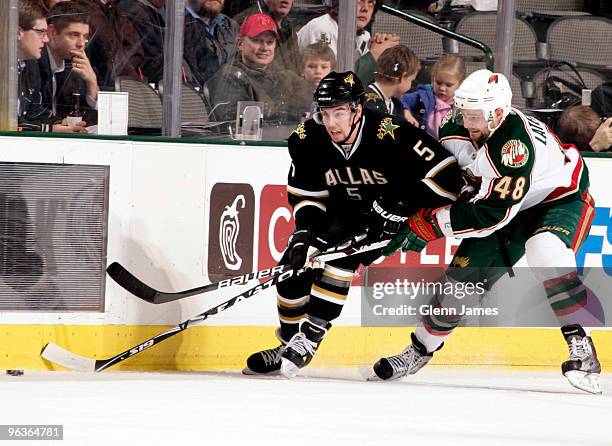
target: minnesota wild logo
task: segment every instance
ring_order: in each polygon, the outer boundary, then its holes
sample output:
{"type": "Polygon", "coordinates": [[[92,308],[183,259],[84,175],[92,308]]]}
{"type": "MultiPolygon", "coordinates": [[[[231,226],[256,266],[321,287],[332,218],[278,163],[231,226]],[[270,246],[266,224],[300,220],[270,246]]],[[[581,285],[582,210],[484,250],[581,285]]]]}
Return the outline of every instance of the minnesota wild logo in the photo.
{"type": "Polygon", "coordinates": [[[394,131],[401,126],[393,124],[392,120],[393,119],[389,117],[382,120],[378,129],[377,137],[382,140],[386,135],[390,135],[395,141],[394,131]]]}
{"type": "Polygon", "coordinates": [[[304,123],[302,123],[298,125],[298,127],[291,133],[294,133],[302,140],[306,138],[306,135],[304,123]]]}

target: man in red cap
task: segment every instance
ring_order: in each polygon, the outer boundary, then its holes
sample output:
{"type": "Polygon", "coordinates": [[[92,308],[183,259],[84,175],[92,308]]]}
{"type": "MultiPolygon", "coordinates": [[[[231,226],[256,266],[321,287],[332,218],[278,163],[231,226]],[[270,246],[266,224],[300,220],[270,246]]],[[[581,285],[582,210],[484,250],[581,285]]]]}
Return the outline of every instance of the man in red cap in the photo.
{"type": "Polygon", "coordinates": [[[264,119],[269,123],[289,124],[297,122],[304,112],[308,110],[311,100],[305,81],[294,72],[279,67],[273,63],[278,42],[277,25],[271,17],[260,13],[248,17],[242,24],[237,41],[239,55],[233,63],[224,65],[207,84],[210,101],[215,111],[215,115],[218,120],[233,120],[236,116],[236,106],[238,101],[264,101],[264,119]]]}

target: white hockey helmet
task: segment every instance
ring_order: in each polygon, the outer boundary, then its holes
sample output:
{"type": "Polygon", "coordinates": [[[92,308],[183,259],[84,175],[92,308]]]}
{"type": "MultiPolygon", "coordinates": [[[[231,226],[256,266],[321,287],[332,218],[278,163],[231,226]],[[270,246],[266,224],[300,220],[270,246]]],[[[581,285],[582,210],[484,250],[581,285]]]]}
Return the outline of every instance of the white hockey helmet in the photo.
{"type": "Polygon", "coordinates": [[[512,93],[510,85],[506,77],[500,73],[494,73],[486,69],[482,69],[474,72],[468,76],[456,90],[454,96],[454,106],[460,109],[473,110],[482,110],[486,121],[491,125],[494,115],[495,110],[499,108],[503,108],[503,119],[507,116],[510,110],[512,98],[512,93]]]}

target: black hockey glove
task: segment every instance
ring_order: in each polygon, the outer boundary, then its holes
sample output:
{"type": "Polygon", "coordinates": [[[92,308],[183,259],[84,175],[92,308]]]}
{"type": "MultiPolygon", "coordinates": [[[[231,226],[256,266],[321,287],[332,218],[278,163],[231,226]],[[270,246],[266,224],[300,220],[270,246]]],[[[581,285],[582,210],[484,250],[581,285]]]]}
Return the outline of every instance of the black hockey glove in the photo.
{"type": "Polygon", "coordinates": [[[329,246],[328,240],[319,235],[317,235],[310,230],[305,229],[301,229],[295,231],[289,240],[287,249],[286,260],[287,264],[291,265],[294,269],[300,269],[304,267],[309,259],[315,254],[326,250],[329,246]]]}
{"type": "Polygon", "coordinates": [[[379,198],[373,202],[370,212],[369,225],[367,232],[369,240],[374,241],[394,238],[407,223],[409,217],[401,215],[387,209],[381,200],[379,198]]]}

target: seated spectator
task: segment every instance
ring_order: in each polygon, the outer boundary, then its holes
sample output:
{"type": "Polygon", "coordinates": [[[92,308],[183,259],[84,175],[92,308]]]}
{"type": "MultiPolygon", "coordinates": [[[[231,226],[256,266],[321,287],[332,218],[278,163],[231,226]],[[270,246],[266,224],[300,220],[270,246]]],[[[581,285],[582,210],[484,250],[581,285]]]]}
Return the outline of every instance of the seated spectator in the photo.
{"type": "Polygon", "coordinates": [[[562,142],[566,144],[573,144],[581,150],[598,152],[605,151],[610,151],[612,148],[612,117],[602,121],[595,111],[587,106],[578,105],[565,109],[559,119],[557,125],[557,133],[562,142]]]}
{"type": "Polygon", "coordinates": [[[230,63],[235,59],[237,49],[236,40],[239,30],[239,25],[233,20],[221,13],[225,0],[212,1],[208,0],[187,0],[186,5],[186,11],[184,29],[184,59],[190,73],[188,77],[190,83],[197,87],[202,88],[207,81],[216,73],[222,65],[230,63]]]}
{"type": "Polygon", "coordinates": [[[235,16],[234,20],[241,25],[247,17],[259,13],[263,13],[268,15],[273,18],[277,25],[277,30],[279,37],[279,42],[275,54],[275,62],[281,65],[283,68],[292,70],[299,74],[300,68],[299,51],[297,35],[292,22],[288,16],[291,10],[293,4],[293,0],[256,0],[254,5],[251,6],[235,16]]]}
{"type": "Polygon", "coordinates": [[[87,52],[97,78],[99,86],[103,89],[114,91],[116,77],[121,76],[139,77],[139,68],[143,63],[144,58],[139,35],[128,19],[116,5],[115,1],[101,0],[77,0],[88,9],[90,16],[90,31],[91,39],[88,44],[87,52]]]}
{"type": "MultiPolygon", "coordinates": [[[[331,5],[328,9],[327,13],[310,21],[297,32],[299,46],[302,51],[307,45],[321,41],[326,41],[337,56],[338,25],[337,21],[339,4],[338,0],[332,0],[331,5]]],[[[357,58],[361,57],[371,50],[369,46],[370,34],[367,29],[373,22],[375,14],[382,3],[382,0],[357,0],[358,6],[356,21],[357,34],[355,41],[357,58]]],[[[399,36],[396,43],[399,43],[399,36]]]]}
{"type": "Polygon", "coordinates": [[[62,2],[63,1],[70,1],[68,0],[38,0],[38,3],[42,6],[44,10],[46,15],[48,15],[49,10],[58,3],[62,2]]]}
{"type": "Polygon", "coordinates": [[[335,69],[336,65],[336,59],[335,55],[329,46],[323,42],[318,42],[307,46],[303,51],[301,59],[301,74],[307,82],[309,86],[309,90],[313,95],[321,79],[335,69]]]}
{"type": "Polygon", "coordinates": [[[20,130],[51,131],[51,112],[50,107],[43,103],[40,76],[37,60],[41,58],[43,49],[48,40],[46,19],[44,10],[39,4],[32,1],[22,0],[19,4],[19,15],[17,55],[18,59],[18,125],[20,130]]]}
{"type": "Polygon", "coordinates": [[[143,59],[139,74],[140,77],[150,83],[158,84],[163,76],[164,46],[165,23],[164,16],[165,0],[118,0],[117,5],[129,19],[140,37],[140,42],[143,53],[143,59]]]}
{"type": "Polygon", "coordinates": [[[399,45],[385,50],[378,60],[376,66],[375,77],[375,81],[368,86],[365,91],[365,107],[378,112],[404,117],[404,112],[402,104],[399,99],[403,94],[410,90],[412,84],[420,68],[420,61],[413,51],[404,45],[399,45]]]}
{"type": "Polygon", "coordinates": [[[241,26],[238,41],[239,57],[231,64],[226,64],[207,84],[207,91],[215,111],[215,116],[220,120],[233,120],[236,116],[237,101],[260,101],[265,103],[264,117],[267,121],[274,120],[283,123],[296,123],[307,108],[311,100],[304,80],[292,71],[282,69],[273,63],[278,34],[276,24],[273,19],[264,14],[256,14],[247,18],[241,26]]]}
{"type": "Polygon", "coordinates": [[[404,108],[405,118],[414,125],[425,130],[438,139],[438,131],[442,119],[452,107],[454,100],[454,93],[466,76],[466,69],[465,64],[461,58],[454,54],[443,54],[435,63],[432,68],[431,77],[432,84],[420,85],[412,92],[403,95],[400,99],[404,108]]]}
{"type": "Polygon", "coordinates": [[[71,111],[73,107],[73,93],[78,92],[80,99],[80,110],[84,112],[84,120],[90,125],[97,124],[97,115],[95,111],[97,107],[98,88],[96,75],[85,52],[85,45],[89,38],[89,28],[88,11],[80,3],[68,1],[58,3],[50,9],[48,20],[48,29],[49,41],[39,62],[41,75],[43,99],[46,103],[50,103],[55,121],[66,117],[71,111]]]}

